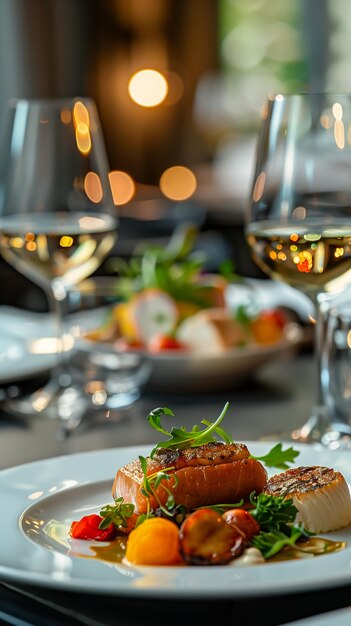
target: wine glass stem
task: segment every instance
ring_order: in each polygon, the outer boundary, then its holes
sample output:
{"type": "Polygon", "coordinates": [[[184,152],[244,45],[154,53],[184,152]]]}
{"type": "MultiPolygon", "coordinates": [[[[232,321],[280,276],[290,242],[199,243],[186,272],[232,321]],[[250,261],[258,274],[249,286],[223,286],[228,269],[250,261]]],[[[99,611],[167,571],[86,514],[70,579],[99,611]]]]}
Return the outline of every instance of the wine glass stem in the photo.
{"type": "Polygon", "coordinates": [[[323,435],[329,427],[329,419],[328,412],[325,400],[326,396],[326,387],[328,380],[328,359],[324,359],[325,355],[327,330],[330,306],[332,295],[320,292],[315,299],[316,311],[315,346],[315,353],[317,372],[317,391],[316,398],[317,404],[314,411],[318,429],[323,435]]]}
{"type": "Polygon", "coordinates": [[[51,284],[51,288],[48,292],[49,308],[54,314],[55,333],[57,349],[57,359],[53,374],[53,378],[58,388],[66,388],[72,383],[72,379],[70,363],[70,354],[69,350],[70,346],[66,345],[68,336],[65,323],[68,306],[68,293],[62,281],[58,279],[54,279],[51,284]]]}

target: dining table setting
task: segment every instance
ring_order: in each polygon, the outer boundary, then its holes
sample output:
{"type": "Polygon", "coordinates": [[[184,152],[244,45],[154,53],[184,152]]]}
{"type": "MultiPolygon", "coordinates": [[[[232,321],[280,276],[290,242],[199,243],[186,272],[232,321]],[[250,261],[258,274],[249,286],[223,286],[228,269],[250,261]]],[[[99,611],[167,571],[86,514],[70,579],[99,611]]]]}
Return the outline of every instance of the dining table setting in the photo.
{"type": "Polygon", "coordinates": [[[243,230],[254,259],[266,278],[239,277],[230,259],[210,271],[201,245],[201,226],[182,219],[165,242],[141,238],[127,258],[118,255],[120,225],[98,112],[92,99],[19,100],[11,103],[8,120],[8,157],[0,204],[0,253],[9,266],[41,288],[48,302],[44,311],[0,303],[0,492],[3,505],[0,539],[0,623],[24,626],[85,624],[89,626],[168,624],[236,620],[250,624],[312,626],[350,623],[351,494],[351,392],[351,299],[348,288],[351,252],[349,167],[351,150],[345,131],[351,120],[351,97],[344,94],[275,95],[267,100],[262,116],[250,205],[243,230]]]}

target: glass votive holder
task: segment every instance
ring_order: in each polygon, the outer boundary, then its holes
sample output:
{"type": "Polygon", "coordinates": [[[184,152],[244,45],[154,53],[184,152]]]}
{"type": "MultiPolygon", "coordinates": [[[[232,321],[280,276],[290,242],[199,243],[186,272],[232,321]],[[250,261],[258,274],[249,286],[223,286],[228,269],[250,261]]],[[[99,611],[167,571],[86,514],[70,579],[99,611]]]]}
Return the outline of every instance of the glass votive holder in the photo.
{"type": "Polygon", "coordinates": [[[326,346],[322,361],[322,377],[324,398],[328,413],[329,429],[322,441],[332,448],[339,448],[343,446],[351,446],[351,299],[340,298],[335,300],[329,310],[327,328],[326,346]]]}
{"type": "Polygon", "coordinates": [[[73,348],[71,352],[70,365],[71,370],[70,375],[75,386],[79,388],[87,404],[87,410],[99,409],[105,411],[109,417],[113,418],[113,411],[128,407],[136,401],[140,396],[151,372],[151,366],[147,354],[141,351],[120,346],[113,334],[113,327],[109,323],[118,299],[115,294],[116,288],[116,279],[112,277],[97,277],[85,281],[70,291],[69,298],[69,314],[67,318],[67,329],[73,340],[73,348]]]}

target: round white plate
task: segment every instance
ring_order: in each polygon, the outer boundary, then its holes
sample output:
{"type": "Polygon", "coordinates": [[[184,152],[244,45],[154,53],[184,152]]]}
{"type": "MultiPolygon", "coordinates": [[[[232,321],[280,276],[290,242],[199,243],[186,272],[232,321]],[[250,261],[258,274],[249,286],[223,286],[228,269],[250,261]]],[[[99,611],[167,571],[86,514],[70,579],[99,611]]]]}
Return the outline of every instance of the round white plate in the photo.
{"type": "MultiPolygon", "coordinates": [[[[83,592],[134,596],[192,598],[229,598],[288,593],[330,587],[351,582],[351,528],[328,534],[331,539],[347,541],[347,547],[340,552],[301,561],[281,562],[245,567],[222,566],[216,567],[133,567],[73,556],[78,553],[91,554],[90,542],[69,540],[68,529],[71,521],[93,512],[98,512],[100,506],[111,502],[111,485],[117,469],[140,454],[147,455],[151,447],[124,448],[77,454],[40,461],[0,472],[0,491],[4,505],[0,537],[0,578],[29,584],[83,592]]],[[[323,464],[341,471],[349,482],[351,478],[349,453],[322,450],[317,447],[303,446],[298,460],[300,465],[323,464]]],[[[271,444],[250,442],[249,447],[252,454],[261,455],[271,449],[271,444]]]]}

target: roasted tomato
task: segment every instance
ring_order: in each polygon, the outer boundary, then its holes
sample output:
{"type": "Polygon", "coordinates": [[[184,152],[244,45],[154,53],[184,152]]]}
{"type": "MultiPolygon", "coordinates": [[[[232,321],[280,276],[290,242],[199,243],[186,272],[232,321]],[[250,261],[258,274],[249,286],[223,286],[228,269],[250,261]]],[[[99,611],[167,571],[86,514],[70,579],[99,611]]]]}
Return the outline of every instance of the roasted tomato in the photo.
{"type": "Polygon", "coordinates": [[[101,541],[108,541],[114,539],[116,536],[116,528],[114,524],[110,524],[106,529],[100,529],[99,525],[103,519],[100,515],[92,514],[83,517],[78,521],[73,521],[70,528],[70,535],[74,538],[101,541]]]}
{"type": "Polygon", "coordinates": [[[164,335],[156,335],[148,342],[148,350],[153,353],[158,353],[163,351],[172,350],[185,350],[185,345],[172,336],[164,335]]]}
{"type": "Polygon", "coordinates": [[[222,516],[225,522],[234,527],[237,528],[244,533],[247,542],[251,541],[252,537],[260,532],[260,527],[258,523],[251,514],[247,511],[243,509],[232,509],[225,512],[222,516]]]}
{"type": "Polygon", "coordinates": [[[227,524],[219,514],[215,510],[208,508],[204,508],[196,511],[186,518],[181,527],[179,532],[180,544],[180,552],[185,562],[195,565],[220,565],[225,564],[237,556],[239,556],[243,550],[245,543],[245,537],[238,529],[227,524]]]}

